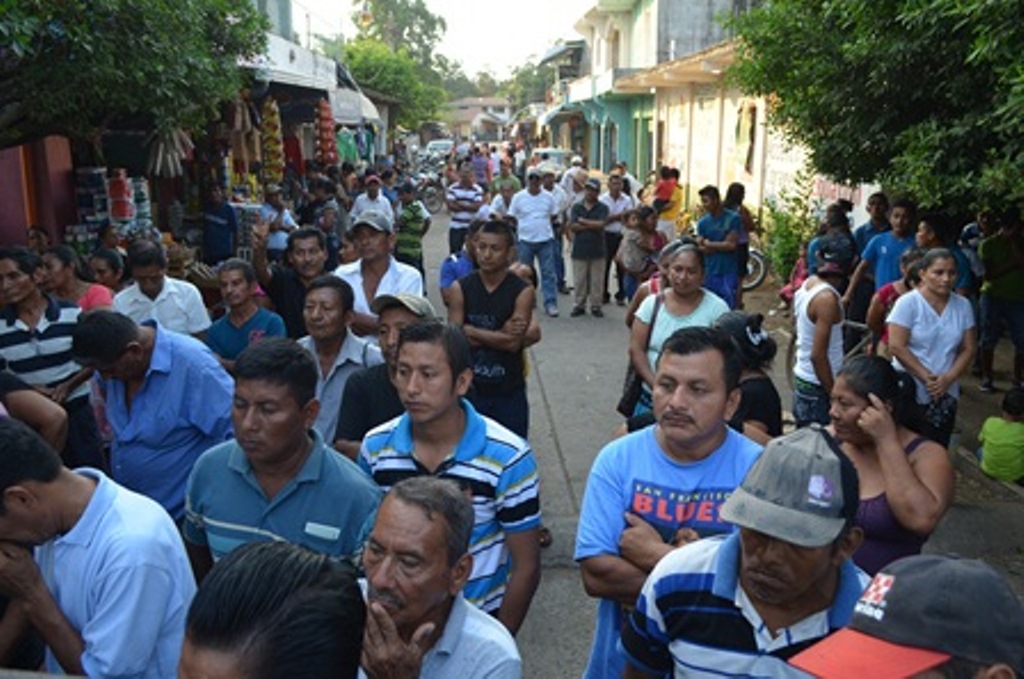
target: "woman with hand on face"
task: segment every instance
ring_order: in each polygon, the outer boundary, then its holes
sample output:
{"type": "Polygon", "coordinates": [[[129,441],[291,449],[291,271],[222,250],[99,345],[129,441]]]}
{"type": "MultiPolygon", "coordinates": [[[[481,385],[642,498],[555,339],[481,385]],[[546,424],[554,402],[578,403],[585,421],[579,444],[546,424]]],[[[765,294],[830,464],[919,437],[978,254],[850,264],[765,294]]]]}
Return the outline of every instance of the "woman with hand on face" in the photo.
{"type": "Polygon", "coordinates": [[[898,299],[888,317],[889,346],[895,367],[910,374],[916,382],[916,399],[924,414],[923,433],[946,448],[949,444],[955,422],[959,393],[959,378],[969,370],[977,346],[974,314],[969,301],[953,291],[958,272],[956,261],[950,250],[935,248],[925,254],[921,262],[921,282],[918,287],[898,299]]]}
{"type": "Polygon", "coordinates": [[[718,296],[703,288],[704,274],[704,257],[696,243],[687,240],[674,242],[666,247],[667,252],[661,261],[667,275],[662,292],[646,298],[637,311],[631,330],[629,353],[633,368],[643,380],[643,389],[636,407],[636,414],[652,410],[651,390],[654,380],[655,368],[663,343],[678,329],[695,326],[710,327],[720,316],[729,311],[727,304],[718,296]]]}
{"type": "Polygon", "coordinates": [[[847,362],[839,372],[831,393],[829,432],[840,441],[842,449],[857,469],[861,496],[855,524],[863,530],[866,539],[853,558],[857,565],[872,575],[896,559],[918,553],[949,507],[954,493],[954,473],[945,449],[918,433],[914,405],[910,395],[913,387],[908,376],[897,371],[882,358],[875,356],[859,356],[847,362]]]}
{"type": "Polygon", "coordinates": [[[103,285],[92,282],[88,272],[84,270],[77,253],[68,245],[50,246],[43,255],[45,278],[44,289],[59,299],[77,304],[84,311],[111,308],[113,303],[112,291],[103,285]]]}

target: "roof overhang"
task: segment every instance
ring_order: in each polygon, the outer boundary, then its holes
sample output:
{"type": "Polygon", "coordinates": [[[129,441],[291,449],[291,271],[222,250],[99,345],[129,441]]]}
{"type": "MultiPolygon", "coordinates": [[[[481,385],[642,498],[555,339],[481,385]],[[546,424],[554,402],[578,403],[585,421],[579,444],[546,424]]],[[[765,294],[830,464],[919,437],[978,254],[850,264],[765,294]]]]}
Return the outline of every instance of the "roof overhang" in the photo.
{"type": "Polygon", "coordinates": [[[615,81],[616,90],[639,91],[661,88],[677,87],[691,83],[712,83],[720,81],[728,67],[733,63],[735,56],[735,42],[729,41],[711,47],[705,50],[628,75],[615,81]]]}
{"type": "Polygon", "coordinates": [[[581,39],[568,41],[555,45],[545,53],[538,63],[538,66],[542,66],[553,61],[557,60],[570,54],[575,51],[582,52],[585,46],[585,41],[581,39]]]}

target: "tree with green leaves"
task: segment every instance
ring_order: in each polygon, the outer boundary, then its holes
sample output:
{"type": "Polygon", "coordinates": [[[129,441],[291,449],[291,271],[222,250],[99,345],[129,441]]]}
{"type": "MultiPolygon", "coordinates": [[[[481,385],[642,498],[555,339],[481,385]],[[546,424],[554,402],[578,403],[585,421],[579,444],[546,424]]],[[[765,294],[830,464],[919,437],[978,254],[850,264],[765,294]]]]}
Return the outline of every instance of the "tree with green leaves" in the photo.
{"type": "Polygon", "coordinates": [[[520,109],[530,103],[544,102],[548,89],[554,81],[555,77],[553,68],[547,65],[539,66],[530,61],[524,64],[514,68],[510,78],[502,83],[499,89],[499,93],[509,98],[513,105],[514,110],[520,109]]]}
{"type": "Polygon", "coordinates": [[[1024,199],[1024,55],[1024,0],[1007,0],[995,3],[982,0],[894,0],[882,3],[865,0],[771,0],[731,20],[739,40],[738,57],[730,76],[748,93],[770,96],[769,119],[793,140],[809,148],[814,168],[836,180],[854,182],[878,181],[896,191],[909,193],[926,205],[966,212],[984,205],[1002,205],[1024,199]]]}
{"type": "Polygon", "coordinates": [[[162,132],[177,128],[197,128],[217,115],[220,104],[237,96],[245,77],[238,62],[264,53],[267,23],[249,0],[0,0],[0,148],[15,146],[54,134],[89,143],[98,154],[102,132],[118,122],[143,120],[162,132]]]}
{"type": "Polygon", "coordinates": [[[425,70],[432,69],[435,49],[448,29],[445,20],[428,9],[424,0],[351,0],[356,10],[351,17],[359,30],[359,38],[371,38],[386,44],[393,52],[403,47],[414,61],[425,70]]]}
{"type": "Polygon", "coordinates": [[[393,50],[382,42],[367,37],[344,43],[343,61],[356,81],[360,85],[400,99],[396,123],[410,129],[417,129],[422,123],[435,120],[446,97],[443,89],[419,77],[416,63],[404,48],[393,50]]]}

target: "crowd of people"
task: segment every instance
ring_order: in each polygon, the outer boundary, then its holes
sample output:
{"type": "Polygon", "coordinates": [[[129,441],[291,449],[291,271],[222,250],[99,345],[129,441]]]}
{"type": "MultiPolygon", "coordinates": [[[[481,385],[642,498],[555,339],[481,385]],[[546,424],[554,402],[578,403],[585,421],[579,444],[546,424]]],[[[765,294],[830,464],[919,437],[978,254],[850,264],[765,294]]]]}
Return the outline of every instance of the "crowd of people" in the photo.
{"type": "MultiPolygon", "coordinates": [[[[553,540],[541,519],[541,479],[530,439],[527,348],[542,340],[537,308],[554,318],[569,287],[563,253],[569,252],[574,317],[628,304],[628,375],[620,407],[623,429],[596,457],[587,479],[574,550],[585,591],[598,602],[595,635],[584,676],[909,676],[933,670],[949,676],[1024,677],[1024,609],[1001,577],[980,562],[919,554],[952,502],[954,477],[947,450],[957,410],[958,380],[974,365],[976,316],[980,315],[983,388],[994,389],[990,354],[1006,326],[1018,352],[1013,379],[1020,380],[1024,252],[1016,213],[986,218],[975,260],[957,250],[940,215],[917,218],[912,203],[871,196],[869,223],[851,230],[843,205],[828,210],[819,237],[807,245],[807,278],[791,286],[796,335],[792,431],[785,431],[781,396],[768,371],[779,350],[761,315],[742,310],[741,273],[753,223],[740,185],[699,190],[704,213],[691,236],[676,231],[684,200],[677,172],[665,167],[646,197],[622,164],[602,183],[575,157],[566,171],[476,147],[447,189],[449,257],[438,268],[443,318],[426,297],[422,240],[431,220],[412,187],[389,174],[311,173],[289,190],[299,203],[286,206],[281,186],[268,186],[249,261],[238,259],[222,190],[212,190],[203,259],[217,266],[222,314],[214,321],[195,285],[169,276],[166,254],[157,242],[105,243],[85,262],[64,245],[0,248],[1,441],[0,462],[0,665],[94,676],[520,677],[523,665],[516,640],[541,579],[541,550],[553,540]],[[845,358],[845,320],[859,316],[883,339],[862,355],[845,358]]],[[[1000,478],[1024,477],[1024,394],[1016,384],[982,432],[981,468],[1000,478]]]]}

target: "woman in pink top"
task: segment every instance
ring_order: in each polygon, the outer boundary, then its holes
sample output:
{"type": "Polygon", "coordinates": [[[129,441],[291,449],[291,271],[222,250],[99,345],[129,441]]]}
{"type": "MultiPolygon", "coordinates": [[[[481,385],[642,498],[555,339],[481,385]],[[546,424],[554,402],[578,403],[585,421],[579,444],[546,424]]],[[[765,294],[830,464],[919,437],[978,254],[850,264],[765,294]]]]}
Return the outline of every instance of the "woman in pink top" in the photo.
{"type": "Polygon", "coordinates": [[[897,299],[904,294],[917,287],[920,282],[920,262],[925,252],[918,248],[911,248],[902,254],[900,258],[900,267],[902,278],[883,285],[872,297],[866,317],[866,323],[875,337],[880,339],[877,349],[878,354],[889,357],[888,340],[888,329],[886,325],[886,320],[897,299]]]}
{"type": "Polygon", "coordinates": [[[75,303],[84,311],[111,308],[113,300],[111,290],[104,286],[89,281],[77,253],[68,245],[56,245],[47,249],[43,256],[45,278],[42,285],[46,292],[54,295],[59,299],[75,303]]]}

